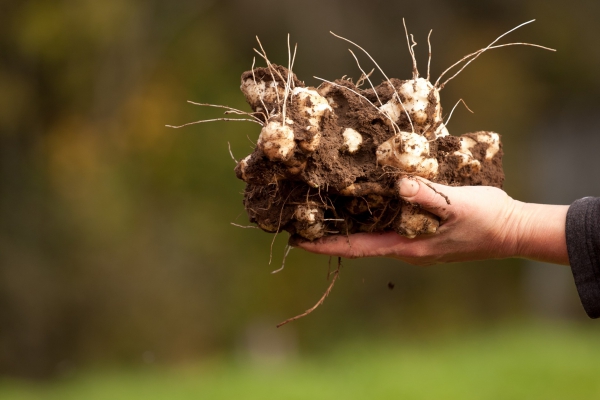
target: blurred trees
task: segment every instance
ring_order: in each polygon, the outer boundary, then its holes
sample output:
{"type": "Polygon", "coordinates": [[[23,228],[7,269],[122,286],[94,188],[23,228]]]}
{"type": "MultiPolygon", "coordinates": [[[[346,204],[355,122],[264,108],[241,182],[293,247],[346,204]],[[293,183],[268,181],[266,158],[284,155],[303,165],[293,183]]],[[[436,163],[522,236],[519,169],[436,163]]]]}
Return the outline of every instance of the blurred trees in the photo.
{"type": "MultiPolygon", "coordinates": [[[[593,115],[599,92],[600,30],[593,19],[600,11],[594,1],[557,2],[490,2],[485,8],[477,1],[370,2],[368,7],[361,2],[216,1],[59,0],[0,3],[0,374],[47,376],[88,362],[138,362],[150,351],[159,362],[186,359],[234,348],[254,321],[277,322],[304,310],[316,301],[325,287],[326,258],[292,252],[284,271],[274,276],[268,272],[278,268],[286,238],[281,235],[275,240],[273,265],[268,265],[272,235],[231,227],[230,221],[246,224],[241,203],[243,184],[235,179],[227,142],[238,159],[248,153],[258,133],[255,127],[242,124],[206,124],[173,131],[163,126],[218,116],[217,112],[186,105],[187,99],[247,108],[238,90],[240,74],[251,66],[254,35],[259,34],[273,62],[286,62],[285,34],[290,32],[299,45],[296,73],[309,84],[317,84],[312,75],[330,78],[359,75],[343,44],[328,35],[330,29],[362,43],[391,76],[406,77],[411,69],[400,26],[403,16],[417,39],[421,70],[426,63],[425,36],[433,28],[433,76],[465,54],[484,46],[501,33],[534,16],[541,21],[510,36],[516,41],[528,41],[559,48],[557,55],[530,48],[500,50],[484,55],[443,91],[446,110],[461,96],[477,113],[472,116],[458,110],[449,129],[456,133],[490,128],[504,134],[508,192],[517,198],[550,201],[531,191],[528,156],[536,128],[559,114],[566,119],[593,115]]],[[[388,333],[408,335],[479,321],[525,314],[519,261],[490,262],[420,270],[387,260],[348,261],[335,290],[324,306],[309,318],[284,328],[296,333],[301,346],[317,349],[335,337],[388,333]],[[392,292],[386,288],[390,279],[397,285],[392,292]]],[[[579,314],[574,293],[570,293],[574,311],[579,314]]],[[[597,128],[595,118],[588,118],[590,130],[597,128]]]]}

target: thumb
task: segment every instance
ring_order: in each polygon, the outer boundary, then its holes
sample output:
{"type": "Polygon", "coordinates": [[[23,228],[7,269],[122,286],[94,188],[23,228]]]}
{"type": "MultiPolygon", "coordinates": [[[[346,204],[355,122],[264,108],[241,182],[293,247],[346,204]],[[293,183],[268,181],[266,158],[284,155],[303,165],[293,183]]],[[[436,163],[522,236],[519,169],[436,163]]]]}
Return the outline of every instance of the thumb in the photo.
{"type": "Polygon", "coordinates": [[[423,209],[432,213],[446,220],[450,215],[451,207],[452,187],[447,186],[434,183],[422,178],[402,178],[395,183],[399,194],[402,199],[411,203],[419,204],[423,209]]]}

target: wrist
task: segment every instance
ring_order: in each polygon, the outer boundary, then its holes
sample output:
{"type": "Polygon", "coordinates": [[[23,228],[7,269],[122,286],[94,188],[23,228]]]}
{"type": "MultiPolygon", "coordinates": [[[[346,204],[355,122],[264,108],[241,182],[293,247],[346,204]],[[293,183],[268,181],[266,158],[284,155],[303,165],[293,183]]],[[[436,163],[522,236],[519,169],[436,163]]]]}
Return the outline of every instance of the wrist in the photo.
{"type": "Polygon", "coordinates": [[[552,263],[568,265],[568,260],[565,231],[566,217],[568,206],[558,205],[551,205],[517,202],[515,210],[515,223],[512,228],[516,241],[513,248],[513,256],[523,258],[552,263]]]}

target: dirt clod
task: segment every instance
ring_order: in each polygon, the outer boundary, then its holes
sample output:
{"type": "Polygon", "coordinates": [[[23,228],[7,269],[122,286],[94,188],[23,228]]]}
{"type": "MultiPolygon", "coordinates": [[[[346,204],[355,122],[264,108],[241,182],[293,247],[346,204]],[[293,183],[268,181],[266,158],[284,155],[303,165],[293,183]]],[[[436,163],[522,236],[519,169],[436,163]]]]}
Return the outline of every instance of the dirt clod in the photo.
{"type": "Polygon", "coordinates": [[[501,187],[504,179],[502,167],[502,147],[498,134],[484,131],[458,136],[450,136],[443,122],[438,89],[422,78],[414,80],[389,79],[374,88],[362,89],[349,80],[343,79],[324,83],[317,88],[308,87],[286,68],[270,64],[270,68],[257,68],[242,75],[242,89],[254,113],[264,123],[255,152],[238,163],[235,175],[247,183],[244,196],[244,205],[251,221],[267,232],[285,231],[311,241],[327,235],[366,232],[394,231],[408,237],[435,233],[440,223],[434,215],[400,199],[394,185],[401,176],[421,177],[447,185],[485,185],[501,187]]]}

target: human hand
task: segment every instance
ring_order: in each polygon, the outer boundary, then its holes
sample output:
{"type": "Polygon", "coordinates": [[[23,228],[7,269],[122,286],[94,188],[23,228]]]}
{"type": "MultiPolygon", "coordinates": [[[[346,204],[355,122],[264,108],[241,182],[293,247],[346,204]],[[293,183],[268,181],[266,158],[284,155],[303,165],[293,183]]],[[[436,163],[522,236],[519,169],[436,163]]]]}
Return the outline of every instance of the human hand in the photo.
{"type": "Polygon", "coordinates": [[[353,234],[348,237],[341,235],[325,237],[313,242],[292,239],[291,245],[316,253],[350,258],[380,256],[392,257],[416,265],[424,265],[495,258],[522,257],[563,264],[568,264],[564,228],[568,206],[555,206],[525,203],[514,200],[499,188],[480,186],[451,187],[433,183],[420,178],[403,178],[398,183],[400,196],[406,201],[417,204],[440,218],[440,226],[435,234],[418,236],[411,240],[394,232],[353,234]],[[450,205],[440,193],[444,194],[450,201],[450,205]]]}

